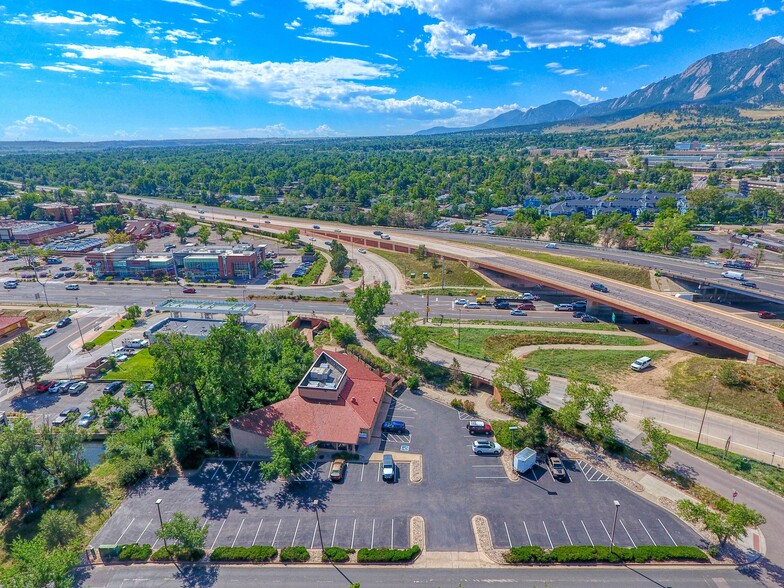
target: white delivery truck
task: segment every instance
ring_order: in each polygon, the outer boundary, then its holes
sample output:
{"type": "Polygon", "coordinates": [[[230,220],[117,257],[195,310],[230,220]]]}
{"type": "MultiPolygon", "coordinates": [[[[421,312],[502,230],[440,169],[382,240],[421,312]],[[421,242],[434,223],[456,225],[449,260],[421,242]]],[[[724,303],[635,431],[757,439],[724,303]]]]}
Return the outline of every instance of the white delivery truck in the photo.
{"type": "Polygon", "coordinates": [[[522,474],[528,471],[536,464],[537,456],[536,450],[526,447],[514,456],[513,461],[513,468],[518,474],[522,474]]]}
{"type": "Polygon", "coordinates": [[[732,271],[726,271],[721,274],[723,278],[741,281],[745,280],[744,272],[732,271]]]}

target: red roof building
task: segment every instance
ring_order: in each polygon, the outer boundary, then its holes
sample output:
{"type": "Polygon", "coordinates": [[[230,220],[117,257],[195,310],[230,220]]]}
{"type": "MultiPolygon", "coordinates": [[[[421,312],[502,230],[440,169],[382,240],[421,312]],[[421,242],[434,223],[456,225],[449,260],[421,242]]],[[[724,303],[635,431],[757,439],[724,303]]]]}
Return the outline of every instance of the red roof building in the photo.
{"type": "Polygon", "coordinates": [[[3,315],[0,311],[0,341],[11,334],[20,329],[24,329],[28,328],[28,324],[26,318],[21,316],[11,316],[3,315]]]}
{"type": "Polygon", "coordinates": [[[369,443],[373,429],[376,424],[386,387],[385,381],[357,359],[346,354],[323,350],[316,350],[316,360],[298,385],[287,399],[236,418],[230,424],[231,437],[237,456],[269,456],[266,442],[276,421],[283,419],[292,431],[300,430],[306,432],[306,442],[319,448],[353,452],[359,444],[369,443]]]}

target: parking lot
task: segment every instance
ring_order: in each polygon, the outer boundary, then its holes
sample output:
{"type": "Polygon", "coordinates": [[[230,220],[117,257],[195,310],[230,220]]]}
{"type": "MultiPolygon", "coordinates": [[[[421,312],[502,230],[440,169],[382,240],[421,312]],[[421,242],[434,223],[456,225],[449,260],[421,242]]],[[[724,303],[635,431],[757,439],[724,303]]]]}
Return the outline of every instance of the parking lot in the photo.
{"type": "MultiPolygon", "coordinates": [[[[82,415],[90,408],[93,400],[100,397],[106,382],[90,382],[85,390],[77,396],[71,396],[67,394],[37,393],[32,390],[24,395],[0,402],[0,411],[23,411],[29,414],[35,425],[50,423],[62,411],[71,407],[78,407],[82,415]]],[[[123,396],[121,391],[116,394],[118,398],[123,396]]]]}
{"type": "Polygon", "coordinates": [[[583,462],[566,460],[567,480],[557,481],[540,465],[517,481],[509,481],[498,455],[474,455],[471,445],[476,438],[465,429],[470,416],[406,391],[391,402],[385,418],[405,421],[407,430],[402,434],[385,434],[376,429],[372,436],[378,450],[423,454],[424,480],[418,484],[410,483],[408,463],[398,463],[398,478],[394,484],[382,481],[380,463],[349,463],[343,482],[334,484],[328,480],[329,461],[325,458],[307,468],[296,483],[262,482],[257,460],[209,460],[188,477],[167,478],[151,481],[132,493],[99,532],[93,544],[143,541],[154,545],[158,525],[155,501],[160,498],[164,521],[179,510],[210,525],[206,546],[271,544],[279,548],[288,545],[320,546],[314,509],[318,507],[324,544],[345,547],[409,547],[409,520],[414,514],[424,517],[429,551],[477,551],[471,521],[474,514],[487,517],[494,545],[500,549],[521,545],[609,545],[615,511],[613,499],[621,503],[615,537],[616,545],[699,545],[700,537],[670,513],[650,503],[583,462]]]}

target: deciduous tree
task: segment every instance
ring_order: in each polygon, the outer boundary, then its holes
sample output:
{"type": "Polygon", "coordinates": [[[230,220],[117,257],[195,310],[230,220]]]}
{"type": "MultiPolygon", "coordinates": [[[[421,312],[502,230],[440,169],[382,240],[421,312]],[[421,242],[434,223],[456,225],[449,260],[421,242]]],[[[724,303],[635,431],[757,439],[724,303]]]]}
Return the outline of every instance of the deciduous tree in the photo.
{"type": "Polygon", "coordinates": [[[643,434],[641,441],[643,446],[659,470],[669,457],[670,453],[668,446],[668,442],[669,430],[662,426],[658,425],[654,419],[648,417],[641,419],[641,427],[643,434]]]}
{"type": "Polygon", "coordinates": [[[267,480],[274,480],[280,477],[287,478],[299,474],[316,456],[316,448],[305,445],[306,434],[303,430],[291,431],[283,420],[278,420],[273,425],[272,432],[267,441],[267,446],[271,453],[271,461],[261,463],[262,477],[267,480]]]}
{"type": "Polygon", "coordinates": [[[392,317],[391,326],[391,331],[399,338],[396,344],[397,351],[399,359],[405,363],[412,363],[416,357],[422,353],[427,345],[428,336],[425,328],[417,323],[419,316],[416,312],[405,310],[392,317]]]}
{"type": "Polygon", "coordinates": [[[677,503],[679,514],[689,522],[702,524],[707,530],[715,535],[722,546],[726,544],[728,540],[741,539],[746,533],[746,528],[759,526],[767,522],[763,515],[741,503],[726,504],[723,512],[713,510],[703,504],[684,499],[677,503]]]}
{"type": "Polygon", "coordinates": [[[493,377],[493,384],[501,390],[515,395],[514,409],[527,412],[536,406],[538,400],[549,392],[549,377],[545,374],[540,374],[537,379],[532,381],[528,378],[527,371],[522,361],[508,354],[499,363],[493,377]]]}
{"type": "Polygon", "coordinates": [[[156,532],[156,536],[162,540],[173,541],[177,544],[190,551],[203,550],[206,542],[206,538],[209,531],[209,524],[202,525],[199,517],[190,518],[181,512],[175,512],[170,520],[164,522],[156,532]]]}
{"type": "Polygon", "coordinates": [[[588,420],[585,432],[588,438],[595,441],[614,438],[614,424],[625,420],[626,410],[612,401],[613,388],[605,385],[594,386],[585,382],[569,381],[566,389],[564,405],[556,412],[556,422],[566,430],[574,429],[584,412],[588,420]]]}
{"type": "Polygon", "coordinates": [[[375,331],[376,320],[384,311],[385,306],[391,301],[391,288],[387,282],[368,286],[362,286],[355,290],[354,297],[347,303],[354,313],[358,325],[364,332],[371,332],[375,331]]]}

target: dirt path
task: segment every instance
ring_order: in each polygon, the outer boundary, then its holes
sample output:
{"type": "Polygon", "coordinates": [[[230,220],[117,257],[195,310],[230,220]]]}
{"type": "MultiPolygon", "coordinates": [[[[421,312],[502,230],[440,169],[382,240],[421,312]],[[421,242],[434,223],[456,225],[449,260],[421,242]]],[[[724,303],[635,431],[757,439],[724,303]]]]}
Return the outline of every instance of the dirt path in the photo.
{"type": "Polygon", "coordinates": [[[668,399],[666,381],[670,374],[672,367],[676,364],[699,355],[684,350],[673,350],[670,354],[655,361],[654,368],[643,372],[634,372],[615,374],[606,378],[617,388],[623,390],[633,390],[634,394],[641,396],[649,396],[657,398],[668,399]]]}

